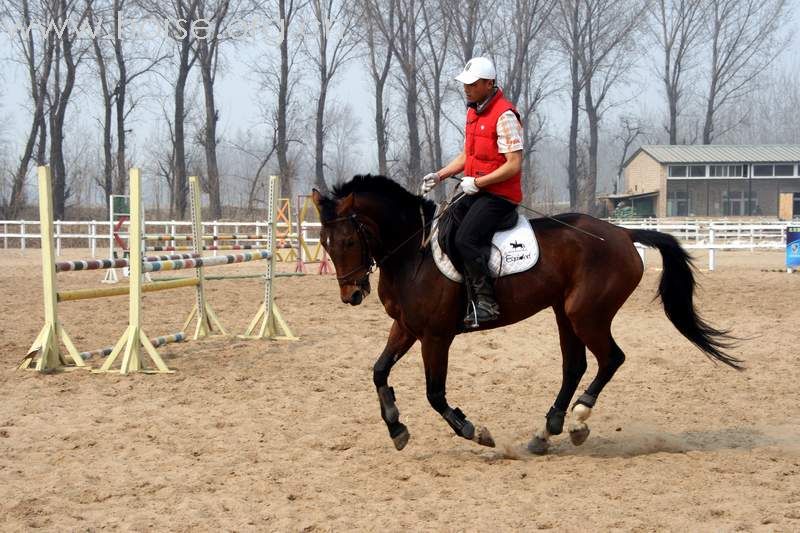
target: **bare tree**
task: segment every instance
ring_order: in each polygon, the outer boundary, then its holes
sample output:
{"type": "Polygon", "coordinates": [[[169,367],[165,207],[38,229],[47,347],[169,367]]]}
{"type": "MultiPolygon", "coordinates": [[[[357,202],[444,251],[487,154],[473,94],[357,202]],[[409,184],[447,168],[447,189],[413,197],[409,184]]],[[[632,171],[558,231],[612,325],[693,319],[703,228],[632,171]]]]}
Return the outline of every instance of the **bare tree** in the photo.
{"type": "Polygon", "coordinates": [[[313,22],[316,28],[316,38],[312,46],[305,46],[306,53],[314,65],[318,75],[319,87],[315,120],[315,148],[314,161],[316,186],[319,190],[328,192],[325,174],[326,107],[329,89],[336,75],[340,71],[341,67],[354,57],[358,44],[355,31],[359,19],[355,16],[355,2],[351,0],[310,0],[310,7],[313,14],[313,22]]]}
{"type": "Polygon", "coordinates": [[[244,15],[246,11],[243,0],[199,0],[198,5],[198,20],[204,22],[195,42],[196,51],[203,89],[205,108],[205,118],[201,143],[205,153],[206,171],[205,188],[209,195],[211,216],[215,219],[222,218],[222,203],[220,185],[220,174],[217,156],[217,123],[219,119],[219,110],[216,104],[214,87],[220,62],[221,48],[226,42],[230,42],[232,37],[229,32],[231,22],[244,15]]]}
{"type": "Polygon", "coordinates": [[[718,130],[716,118],[720,110],[749,94],[753,90],[755,81],[785,48],[788,39],[780,34],[787,17],[786,0],[710,0],[708,20],[711,48],[709,55],[708,87],[705,100],[705,116],[702,144],[711,144],[715,138],[725,132],[718,130]]]}
{"type": "Polygon", "coordinates": [[[63,219],[65,215],[66,202],[70,195],[70,191],[67,185],[67,175],[64,152],[64,128],[68,106],[76,83],[76,74],[78,66],[87,50],[82,44],[77,33],[69,28],[74,23],[80,28],[89,13],[87,7],[77,0],[53,0],[48,13],[57,29],[54,33],[57,41],[54,57],[53,76],[48,95],[50,136],[50,163],[53,179],[54,215],[55,219],[63,219]]]}
{"type": "Polygon", "coordinates": [[[523,127],[523,186],[526,196],[533,197],[536,189],[533,152],[543,133],[544,120],[539,112],[542,101],[554,91],[551,73],[546,67],[545,58],[548,51],[548,40],[545,32],[547,24],[556,5],[556,0],[514,0],[501,8],[495,24],[491,31],[496,37],[490,51],[496,62],[505,96],[514,103],[520,115],[523,127]]]}
{"type": "MultiPolygon", "coordinates": [[[[57,43],[53,31],[37,37],[34,31],[18,32],[15,43],[21,57],[19,61],[25,66],[29,85],[29,93],[33,109],[31,123],[23,151],[11,181],[11,189],[7,198],[3,198],[3,217],[16,219],[25,202],[25,185],[31,162],[35,155],[37,165],[45,163],[46,135],[45,107],[54,51],[57,43]],[[34,154],[38,138],[39,150],[34,154]]],[[[0,15],[14,21],[27,28],[31,27],[34,17],[43,17],[46,10],[46,4],[35,5],[37,9],[32,9],[29,0],[14,1],[4,0],[0,6],[0,15]]]]}
{"type": "Polygon", "coordinates": [[[375,9],[372,4],[372,0],[360,0],[359,6],[364,14],[362,18],[365,30],[363,38],[367,49],[367,57],[369,70],[373,83],[375,106],[374,119],[379,172],[383,175],[389,175],[388,158],[389,142],[388,119],[388,107],[384,104],[386,86],[393,57],[394,40],[396,36],[395,4],[391,1],[385,10],[375,9]]]}
{"type": "Polygon", "coordinates": [[[581,68],[580,59],[582,50],[585,45],[587,26],[584,0],[558,0],[552,21],[552,33],[558,46],[569,65],[570,81],[569,89],[570,99],[570,122],[567,172],[568,176],[568,186],[571,208],[576,208],[578,204],[578,146],[580,103],[581,94],[585,85],[585,76],[581,68]]]}
{"type": "Polygon", "coordinates": [[[579,55],[584,85],[584,104],[589,130],[588,167],[585,175],[586,183],[579,188],[584,192],[578,202],[579,209],[591,213],[595,208],[598,174],[599,125],[605,111],[614,104],[610,101],[611,89],[630,72],[636,57],[634,38],[641,27],[642,16],[646,6],[643,1],[621,0],[586,0],[586,29],[584,42],[579,55]]]}
{"type": "Polygon", "coordinates": [[[499,0],[440,0],[441,8],[447,19],[447,28],[452,31],[459,48],[458,52],[460,56],[458,62],[465,63],[475,55],[478,44],[484,31],[485,20],[491,20],[491,14],[495,12],[499,0]]]}
{"type": "Polygon", "coordinates": [[[706,13],[704,9],[707,0],[657,0],[649,6],[651,32],[658,45],[663,58],[663,64],[660,73],[660,79],[664,86],[668,109],[668,123],[665,128],[669,136],[669,144],[674,145],[679,143],[678,119],[682,111],[682,102],[687,82],[686,77],[694,67],[699,41],[702,39],[706,13]]]}
{"type": "Polygon", "coordinates": [[[144,50],[130,50],[121,32],[116,30],[116,26],[107,27],[106,14],[113,21],[121,20],[126,6],[126,0],[86,0],[89,11],[87,21],[91,30],[92,43],[103,105],[103,174],[99,184],[106,196],[113,194],[125,194],[127,179],[127,131],[126,120],[136,106],[137,101],[129,96],[130,87],[135,79],[152,71],[167,56],[160,53],[160,46],[155,50],[155,54],[151,56],[144,50]],[[116,152],[114,155],[114,140],[113,129],[116,133],[116,152]]]}
{"type": "MultiPolygon", "coordinates": [[[[444,71],[450,51],[451,42],[450,37],[452,30],[445,3],[439,2],[423,3],[422,8],[423,27],[422,32],[424,36],[421,45],[424,77],[420,78],[425,97],[420,104],[424,111],[422,115],[425,126],[430,166],[437,169],[443,167],[442,127],[443,99],[449,76],[445,76],[444,71]]],[[[436,193],[443,194],[443,188],[438,188],[436,193]]]]}
{"type": "Polygon", "coordinates": [[[617,166],[616,179],[613,185],[613,190],[614,194],[618,194],[625,163],[631,148],[638,139],[646,133],[646,128],[641,121],[631,116],[622,116],[620,119],[619,129],[613,139],[621,144],[621,153],[617,166]]]}
{"type": "Polygon", "coordinates": [[[357,144],[358,132],[360,124],[354,117],[354,110],[348,105],[337,105],[332,108],[327,118],[326,128],[330,138],[330,152],[327,156],[333,180],[337,182],[345,181],[358,172],[356,166],[359,154],[354,152],[354,148],[357,144]]]}
{"type": "Polygon", "coordinates": [[[421,170],[421,151],[420,132],[418,115],[420,63],[418,56],[421,41],[424,36],[420,30],[423,2],[416,0],[390,0],[393,4],[393,20],[397,24],[393,29],[387,24],[385,3],[378,0],[366,0],[365,7],[371,20],[373,21],[387,43],[391,43],[392,52],[400,68],[400,72],[395,78],[403,95],[405,116],[407,129],[406,166],[406,185],[413,190],[418,186],[421,170]]]}
{"type": "Polygon", "coordinates": [[[186,98],[186,88],[190,73],[197,59],[196,44],[198,29],[199,9],[201,0],[173,0],[169,2],[161,2],[157,0],[138,0],[145,11],[160,20],[167,21],[170,39],[173,41],[176,60],[176,71],[173,93],[174,106],[172,124],[173,122],[175,148],[174,153],[175,161],[173,167],[174,174],[172,199],[175,203],[174,208],[176,215],[182,218],[186,215],[188,186],[185,124],[187,119],[186,98]]]}

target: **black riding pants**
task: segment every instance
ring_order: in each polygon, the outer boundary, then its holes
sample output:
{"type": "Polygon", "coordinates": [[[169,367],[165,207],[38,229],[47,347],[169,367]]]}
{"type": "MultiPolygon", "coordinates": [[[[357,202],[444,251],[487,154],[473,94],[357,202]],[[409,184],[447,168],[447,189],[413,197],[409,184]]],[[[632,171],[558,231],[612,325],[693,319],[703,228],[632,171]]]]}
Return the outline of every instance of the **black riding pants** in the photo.
{"type": "Polygon", "coordinates": [[[454,217],[458,226],[455,237],[455,246],[466,268],[472,265],[479,266],[485,270],[488,264],[493,234],[499,229],[510,227],[511,213],[516,211],[517,205],[497,195],[482,192],[477,194],[463,197],[452,206],[454,217]]]}

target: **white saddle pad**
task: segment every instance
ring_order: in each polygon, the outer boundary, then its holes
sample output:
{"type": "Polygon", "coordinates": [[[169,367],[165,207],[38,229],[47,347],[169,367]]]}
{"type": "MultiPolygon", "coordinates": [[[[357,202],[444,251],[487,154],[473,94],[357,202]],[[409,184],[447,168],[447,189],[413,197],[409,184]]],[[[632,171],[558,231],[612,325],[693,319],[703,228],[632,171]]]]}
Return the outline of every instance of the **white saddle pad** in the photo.
{"type": "MultiPolygon", "coordinates": [[[[495,233],[493,237],[489,265],[490,274],[496,278],[526,271],[533,267],[539,259],[539,248],[532,226],[524,216],[519,215],[517,223],[513,228],[495,233]]],[[[456,269],[449,258],[440,248],[438,238],[438,220],[433,224],[431,241],[432,251],[435,263],[444,276],[456,282],[463,282],[463,277],[456,269]]]]}

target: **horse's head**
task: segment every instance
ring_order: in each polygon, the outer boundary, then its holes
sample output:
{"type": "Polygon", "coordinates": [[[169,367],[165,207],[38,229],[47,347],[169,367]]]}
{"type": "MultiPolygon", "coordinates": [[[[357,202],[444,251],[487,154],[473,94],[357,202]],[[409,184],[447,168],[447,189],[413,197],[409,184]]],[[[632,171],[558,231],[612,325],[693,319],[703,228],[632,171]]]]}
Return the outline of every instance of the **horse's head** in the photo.
{"type": "Polygon", "coordinates": [[[369,275],[373,272],[374,264],[370,243],[374,241],[375,230],[374,223],[363,215],[356,212],[354,193],[338,200],[325,197],[314,188],[312,198],[319,211],[322,225],[320,237],[322,245],[330,257],[336,269],[342,302],[358,306],[370,292],[370,284],[369,275]]]}

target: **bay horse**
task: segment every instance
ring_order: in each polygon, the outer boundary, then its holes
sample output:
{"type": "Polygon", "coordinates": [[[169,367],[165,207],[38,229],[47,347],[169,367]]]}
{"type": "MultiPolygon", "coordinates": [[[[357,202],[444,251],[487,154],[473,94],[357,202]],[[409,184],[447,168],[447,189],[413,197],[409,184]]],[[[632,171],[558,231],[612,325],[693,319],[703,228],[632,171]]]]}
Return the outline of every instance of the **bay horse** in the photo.
{"type": "MultiPolygon", "coordinates": [[[[626,357],[614,340],[610,328],[615,315],[640,282],[644,268],[634,242],[659,249],[663,259],[663,271],[658,290],[667,317],[682,334],[710,358],[740,370],[741,361],[724,352],[732,346],[729,333],[715,328],[698,316],[693,303],[695,284],[691,259],[673,236],[654,231],[625,229],[584,214],[567,214],[531,220],[540,248],[540,260],[531,270],[495,279],[495,291],[501,311],[500,318],[473,331],[497,328],[518,322],[550,306],[555,313],[563,358],[561,387],[545,418],[545,426],[535,433],[527,448],[533,453],[546,453],[551,435],[561,435],[569,405],[587,368],[586,347],[594,354],[598,364],[597,376],[573,404],[569,435],[575,446],[584,443],[590,432],[586,423],[600,394],[626,357]]],[[[341,300],[346,304],[359,305],[370,292],[370,276],[376,265],[381,269],[377,293],[388,315],[394,320],[385,347],[375,363],[373,375],[382,415],[397,451],[404,449],[411,435],[400,419],[393,388],[388,385],[390,370],[416,342],[420,341],[426,381],[426,394],[429,402],[459,436],[485,446],[495,446],[488,428],[474,425],[459,408],[450,406],[445,398],[449,348],[456,335],[463,333],[462,318],[466,303],[465,287],[442,276],[434,262],[430,246],[422,246],[436,206],[384,176],[358,175],[349,181],[334,187],[329,197],[314,189],[311,195],[321,217],[321,242],[336,268],[341,300]]]]}

